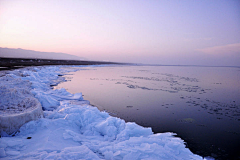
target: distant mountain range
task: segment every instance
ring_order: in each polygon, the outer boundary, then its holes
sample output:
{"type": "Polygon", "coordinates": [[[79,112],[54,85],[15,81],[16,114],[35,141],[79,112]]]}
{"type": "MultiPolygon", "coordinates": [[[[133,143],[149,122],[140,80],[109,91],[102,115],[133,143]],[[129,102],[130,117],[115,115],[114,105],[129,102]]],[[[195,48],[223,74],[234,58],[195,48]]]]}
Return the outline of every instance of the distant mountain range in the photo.
{"type": "Polygon", "coordinates": [[[20,48],[16,49],[10,48],[4,48],[0,47],[0,58],[24,58],[28,59],[28,58],[45,59],[62,60],[86,60],[85,58],[72,55],[64,53],[48,52],[44,52],[29,50],[22,49],[20,48]]]}

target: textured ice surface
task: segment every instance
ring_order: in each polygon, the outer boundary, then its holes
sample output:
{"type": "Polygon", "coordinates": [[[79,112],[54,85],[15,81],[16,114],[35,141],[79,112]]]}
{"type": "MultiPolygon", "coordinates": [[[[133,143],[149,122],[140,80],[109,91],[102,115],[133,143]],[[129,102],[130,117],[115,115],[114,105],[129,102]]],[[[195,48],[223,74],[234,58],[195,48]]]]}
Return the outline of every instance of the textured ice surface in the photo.
{"type": "Polygon", "coordinates": [[[30,89],[31,83],[28,81],[24,81],[17,77],[16,75],[12,74],[8,74],[1,77],[0,78],[0,131],[0,135],[4,135],[11,134],[17,131],[21,126],[27,122],[34,120],[42,116],[43,112],[42,111],[42,107],[38,100],[36,99],[32,93],[30,93],[30,89]]]}
{"type": "Polygon", "coordinates": [[[5,159],[127,159],[202,159],[201,157],[190,152],[185,146],[183,140],[173,136],[173,133],[163,133],[153,134],[151,128],[145,128],[133,123],[127,123],[123,120],[112,116],[105,112],[101,112],[95,107],[91,106],[88,102],[83,100],[81,93],[73,95],[69,93],[64,89],[56,90],[52,90],[50,87],[51,84],[60,82],[58,76],[59,73],[66,72],[66,68],[61,69],[58,67],[39,67],[32,70],[17,70],[23,74],[22,80],[28,80],[32,83],[30,90],[41,103],[45,109],[44,113],[44,117],[37,120],[28,122],[20,128],[20,132],[13,137],[4,137],[0,138],[0,158],[5,159]]]}

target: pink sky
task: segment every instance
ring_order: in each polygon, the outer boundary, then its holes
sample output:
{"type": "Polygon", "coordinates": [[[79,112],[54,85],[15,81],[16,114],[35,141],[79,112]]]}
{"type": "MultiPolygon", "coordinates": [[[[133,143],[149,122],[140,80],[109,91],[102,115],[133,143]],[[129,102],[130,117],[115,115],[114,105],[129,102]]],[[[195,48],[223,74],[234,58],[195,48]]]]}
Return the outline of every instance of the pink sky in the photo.
{"type": "Polygon", "coordinates": [[[167,1],[163,0],[158,1],[152,0],[147,1],[143,0],[123,0],[119,1],[105,0],[40,0],[0,0],[0,47],[16,48],[20,48],[40,51],[59,52],[80,56],[92,60],[104,60],[124,62],[150,63],[161,64],[183,64],[240,65],[240,1],[236,0],[207,0],[195,1],[189,0],[183,1],[171,0],[167,1]]]}

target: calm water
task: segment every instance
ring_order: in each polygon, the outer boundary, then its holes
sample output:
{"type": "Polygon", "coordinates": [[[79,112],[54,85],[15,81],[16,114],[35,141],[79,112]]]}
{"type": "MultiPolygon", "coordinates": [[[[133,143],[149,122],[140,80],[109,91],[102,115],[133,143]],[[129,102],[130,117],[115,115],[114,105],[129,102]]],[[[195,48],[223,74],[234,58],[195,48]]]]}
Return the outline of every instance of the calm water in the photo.
{"type": "Polygon", "coordinates": [[[74,72],[65,76],[68,81],[60,84],[54,88],[65,88],[72,93],[82,92],[85,99],[90,101],[90,103],[96,106],[101,110],[105,110],[114,116],[119,117],[127,121],[131,121],[146,127],[151,127],[155,133],[166,132],[174,132],[185,141],[192,152],[204,156],[211,156],[220,159],[230,159],[240,157],[240,72],[240,68],[220,67],[194,67],[172,66],[110,66],[106,67],[83,67],[80,71],[74,72]]]}

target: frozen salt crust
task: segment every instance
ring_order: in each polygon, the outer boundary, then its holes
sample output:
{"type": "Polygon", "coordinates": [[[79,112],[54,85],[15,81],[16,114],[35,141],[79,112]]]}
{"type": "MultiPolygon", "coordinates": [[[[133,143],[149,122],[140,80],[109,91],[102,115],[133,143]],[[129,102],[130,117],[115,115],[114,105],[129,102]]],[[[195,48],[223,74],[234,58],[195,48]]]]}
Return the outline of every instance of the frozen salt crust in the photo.
{"type": "MultiPolygon", "coordinates": [[[[34,95],[36,99],[40,102],[44,110],[44,116],[37,120],[28,122],[21,127],[19,132],[13,137],[0,137],[0,159],[127,159],[191,159],[201,159],[203,158],[192,153],[189,149],[185,148],[184,142],[179,138],[173,136],[173,133],[163,133],[153,134],[151,128],[145,128],[133,123],[127,123],[123,120],[112,116],[105,112],[100,112],[97,108],[90,105],[88,101],[83,100],[81,93],[75,94],[70,94],[64,89],[56,90],[52,90],[50,86],[59,83],[65,79],[57,75],[70,71],[74,71],[66,67],[36,67],[34,68],[27,68],[19,70],[11,71],[9,76],[18,81],[11,84],[16,92],[20,92],[22,88],[29,96],[34,95]],[[26,82],[28,85],[21,84],[26,82]]],[[[8,100],[13,99],[18,100],[20,95],[16,94],[8,100]]],[[[4,116],[8,115],[11,116],[11,113],[4,113],[4,116]]],[[[1,87],[5,82],[1,80],[1,87]]],[[[1,99],[1,103],[6,102],[1,99]]],[[[5,89],[7,88],[5,83],[5,89]]]]}
{"type": "Polygon", "coordinates": [[[0,131],[0,135],[5,135],[12,134],[17,131],[18,131],[21,126],[27,122],[38,119],[39,118],[43,115],[42,107],[38,100],[33,97],[35,96],[29,92],[31,83],[27,81],[24,81],[12,74],[7,74],[7,75],[0,77],[0,131]]]}

